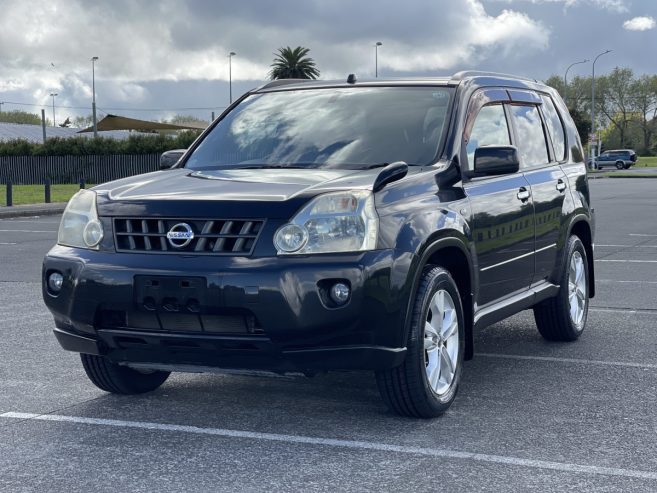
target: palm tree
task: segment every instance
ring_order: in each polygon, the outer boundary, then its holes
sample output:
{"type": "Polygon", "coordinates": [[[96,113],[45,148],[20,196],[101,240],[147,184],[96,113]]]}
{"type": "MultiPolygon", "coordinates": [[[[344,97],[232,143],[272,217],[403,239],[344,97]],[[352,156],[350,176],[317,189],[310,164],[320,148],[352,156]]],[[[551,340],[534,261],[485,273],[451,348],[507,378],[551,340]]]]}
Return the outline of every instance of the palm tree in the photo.
{"type": "Polygon", "coordinates": [[[308,57],[309,49],[299,46],[293,49],[289,46],[285,48],[279,48],[277,53],[271,66],[272,68],[269,74],[270,80],[295,78],[304,79],[316,79],[320,74],[313,59],[308,57]]]}

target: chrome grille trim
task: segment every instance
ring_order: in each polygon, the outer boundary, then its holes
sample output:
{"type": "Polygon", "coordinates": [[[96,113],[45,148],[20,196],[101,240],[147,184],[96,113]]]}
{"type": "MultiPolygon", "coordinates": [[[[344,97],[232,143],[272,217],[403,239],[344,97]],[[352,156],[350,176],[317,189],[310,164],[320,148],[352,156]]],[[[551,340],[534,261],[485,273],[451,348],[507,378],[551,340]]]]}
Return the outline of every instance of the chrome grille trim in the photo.
{"type": "Polygon", "coordinates": [[[248,256],[252,254],[260,234],[265,223],[265,219],[206,219],[160,218],[119,217],[113,219],[113,226],[116,252],[200,255],[248,256]],[[187,246],[180,248],[174,247],[167,239],[166,234],[175,224],[185,223],[191,226],[194,233],[194,238],[187,246]]]}

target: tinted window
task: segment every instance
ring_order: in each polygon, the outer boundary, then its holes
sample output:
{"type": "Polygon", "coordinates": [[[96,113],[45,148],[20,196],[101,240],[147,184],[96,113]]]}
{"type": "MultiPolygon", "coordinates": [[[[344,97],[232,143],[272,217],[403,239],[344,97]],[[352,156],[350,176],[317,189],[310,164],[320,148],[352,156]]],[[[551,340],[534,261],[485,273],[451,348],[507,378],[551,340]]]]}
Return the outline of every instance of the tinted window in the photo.
{"type": "Polygon", "coordinates": [[[432,163],[437,154],[453,89],[441,87],[360,87],[356,88],[326,88],[283,91],[251,95],[221,120],[188,159],[185,167],[197,169],[236,167],[287,166],[318,168],[361,168],[377,164],[404,161],[410,165],[426,165],[432,163]]]}
{"type": "Polygon", "coordinates": [[[503,106],[501,105],[491,105],[489,106],[484,106],[479,112],[474,123],[467,146],[468,161],[472,169],[474,161],[474,154],[477,147],[493,145],[511,145],[508,126],[503,106]]]}
{"type": "Polygon", "coordinates": [[[521,167],[530,167],[543,165],[549,163],[547,145],[539,112],[537,106],[513,105],[510,107],[513,120],[517,135],[517,145],[521,167]]]}
{"type": "Polygon", "coordinates": [[[566,157],[566,153],[565,130],[562,122],[552,100],[549,96],[542,96],[543,103],[543,109],[547,125],[551,138],[555,155],[557,161],[563,161],[566,157]]]}

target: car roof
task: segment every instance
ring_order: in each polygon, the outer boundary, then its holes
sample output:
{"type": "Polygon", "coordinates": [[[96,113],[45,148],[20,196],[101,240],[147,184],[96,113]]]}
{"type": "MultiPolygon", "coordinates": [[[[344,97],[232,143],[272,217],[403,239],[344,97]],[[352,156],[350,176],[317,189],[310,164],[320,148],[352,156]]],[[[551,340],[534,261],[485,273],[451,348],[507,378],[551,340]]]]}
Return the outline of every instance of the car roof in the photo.
{"type": "Polygon", "coordinates": [[[383,87],[396,86],[449,86],[454,87],[461,84],[465,84],[477,87],[500,86],[524,89],[545,91],[549,87],[535,79],[530,79],[525,77],[491,72],[469,71],[461,71],[450,76],[411,78],[385,78],[365,79],[361,80],[352,74],[341,80],[283,79],[271,81],[257,88],[252,92],[270,92],[288,90],[335,87],[379,86],[383,87]]]}

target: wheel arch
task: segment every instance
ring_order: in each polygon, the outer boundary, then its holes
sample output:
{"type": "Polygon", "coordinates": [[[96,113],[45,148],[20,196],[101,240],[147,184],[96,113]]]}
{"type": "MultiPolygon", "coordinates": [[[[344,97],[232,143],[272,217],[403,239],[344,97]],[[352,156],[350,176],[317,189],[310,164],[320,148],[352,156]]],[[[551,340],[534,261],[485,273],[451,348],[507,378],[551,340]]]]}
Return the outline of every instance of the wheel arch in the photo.
{"type": "Polygon", "coordinates": [[[585,216],[579,216],[574,219],[570,225],[568,237],[572,235],[578,236],[584,245],[586,251],[589,276],[589,297],[592,298],[595,296],[595,283],[594,260],[593,252],[594,253],[593,233],[591,225],[585,216]]]}
{"type": "Polygon", "coordinates": [[[422,249],[418,254],[419,259],[414,273],[412,289],[406,312],[405,329],[404,337],[408,337],[412,315],[412,304],[414,300],[414,296],[418,288],[424,268],[428,265],[434,265],[442,267],[448,271],[453,278],[458,288],[464,313],[465,327],[465,352],[463,357],[467,360],[472,359],[474,352],[473,315],[473,306],[474,294],[473,289],[475,285],[474,270],[470,254],[464,241],[454,236],[434,238],[427,241],[422,249]]]}

